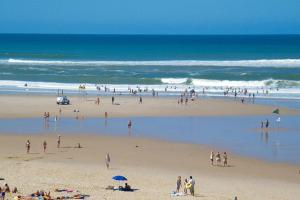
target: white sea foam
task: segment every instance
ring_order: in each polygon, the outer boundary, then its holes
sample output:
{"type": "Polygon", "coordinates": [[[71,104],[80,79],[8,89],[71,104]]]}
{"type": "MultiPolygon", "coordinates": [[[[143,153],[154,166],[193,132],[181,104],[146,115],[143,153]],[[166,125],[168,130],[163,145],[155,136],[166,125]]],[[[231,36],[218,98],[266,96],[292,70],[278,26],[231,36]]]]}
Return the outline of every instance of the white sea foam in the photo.
{"type": "MultiPolygon", "coordinates": [[[[222,81],[218,80],[196,79],[190,80],[189,84],[184,83],[189,80],[183,78],[178,80],[168,78],[170,79],[165,80],[165,83],[155,85],[117,84],[84,84],[87,92],[97,93],[96,85],[97,86],[101,87],[101,92],[103,92],[105,85],[111,92],[115,88],[117,92],[128,93],[128,88],[135,89],[139,88],[143,89],[147,88],[149,92],[153,89],[156,91],[163,92],[162,96],[163,95],[177,95],[183,91],[187,89],[195,89],[196,91],[201,93],[203,88],[205,88],[206,94],[211,96],[215,96],[222,95],[225,88],[229,87],[236,88],[247,88],[251,92],[255,92],[258,90],[260,94],[262,90],[269,89],[269,96],[261,96],[267,98],[277,98],[296,99],[300,99],[300,81],[292,81],[292,83],[286,80],[287,84],[292,84],[293,87],[284,87],[277,90],[276,87],[278,83],[282,84],[281,81],[283,80],[277,80],[249,81],[230,81],[226,80],[222,81]],[[167,86],[167,93],[164,93],[166,88],[167,86]]],[[[7,91],[16,91],[47,92],[51,91],[53,93],[60,89],[74,93],[78,92],[79,83],[67,83],[45,82],[30,82],[22,81],[4,80],[0,80],[0,91],[4,92],[7,91]]],[[[258,98],[261,95],[257,95],[258,98]]]]}
{"type": "Polygon", "coordinates": [[[15,59],[9,59],[5,60],[0,60],[0,63],[4,64],[25,65],[41,65],[64,66],[213,66],[215,67],[220,66],[231,67],[235,66],[248,67],[300,67],[300,59],[269,59],[247,60],[205,60],[168,60],[146,61],[82,61],[68,60],[70,61],[64,60],[37,60],[15,59]]]}
{"type": "Polygon", "coordinates": [[[169,84],[184,84],[186,83],[188,79],[186,78],[162,78],[161,81],[162,83],[169,84]]]}

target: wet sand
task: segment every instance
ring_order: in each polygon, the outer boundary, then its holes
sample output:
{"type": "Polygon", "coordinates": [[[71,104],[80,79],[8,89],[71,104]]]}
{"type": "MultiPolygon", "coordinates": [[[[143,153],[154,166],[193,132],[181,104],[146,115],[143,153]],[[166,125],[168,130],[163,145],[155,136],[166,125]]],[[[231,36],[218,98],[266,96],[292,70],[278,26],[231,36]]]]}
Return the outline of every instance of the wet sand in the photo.
{"type": "MultiPolygon", "coordinates": [[[[278,107],[253,104],[249,102],[243,104],[238,100],[227,100],[205,99],[198,98],[194,102],[189,101],[188,105],[183,104],[183,105],[177,103],[178,99],[177,98],[147,97],[143,97],[143,104],[139,104],[139,96],[115,96],[115,104],[112,106],[111,97],[100,97],[100,105],[95,104],[96,97],[90,97],[86,98],[81,96],[70,96],[71,105],[58,106],[56,103],[56,96],[21,95],[0,95],[0,118],[17,118],[42,117],[45,112],[49,112],[52,117],[59,114],[59,108],[61,108],[63,117],[75,117],[74,109],[78,109],[80,117],[104,117],[104,113],[108,112],[109,117],[154,116],[214,116],[237,115],[263,115],[270,114],[278,107]]],[[[292,110],[285,108],[280,108],[280,113],[284,115],[300,114],[300,111],[292,110]]]]}
{"type": "MultiPolygon", "coordinates": [[[[166,142],[162,141],[128,137],[83,135],[62,135],[61,149],[56,149],[56,136],[43,134],[31,136],[9,135],[1,134],[0,139],[0,169],[1,175],[10,186],[17,186],[22,194],[28,194],[40,189],[53,192],[54,188],[71,188],[79,190],[83,193],[91,195],[91,199],[97,200],[102,199],[170,199],[170,193],[175,190],[177,176],[181,175],[184,179],[192,174],[196,181],[196,197],[175,197],[179,199],[230,200],[236,196],[240,199],[247,200],[264,200],[268,199],[281,200],[299,200],[300,192],[299,188],[300,182],[299,166],[275,163],[271,163],[229,154],[229,167],[210,166],[209,155],[211,148],[199,145],[166,142]],[[107,191],[103,188],[109,185],[117,186],[119,184],[110,178],[115,175],[123,175],[127,177],[130,185],[138,190],[134,192],[107,191]],[[107,152],[111,154],[111,170],[106,170],[104,159],[107,152]],[[31,154],[25,154],[25,144],[28,138],[31,142],[31,154]],[[47,154],[42,152],[42,143],[45,139],[48,144],[47,154]],[[79,141],[84,148],[74,148],[79,141]]],[[[220,149],[212,148],[216,151],[223,151],[220,149]]]]}

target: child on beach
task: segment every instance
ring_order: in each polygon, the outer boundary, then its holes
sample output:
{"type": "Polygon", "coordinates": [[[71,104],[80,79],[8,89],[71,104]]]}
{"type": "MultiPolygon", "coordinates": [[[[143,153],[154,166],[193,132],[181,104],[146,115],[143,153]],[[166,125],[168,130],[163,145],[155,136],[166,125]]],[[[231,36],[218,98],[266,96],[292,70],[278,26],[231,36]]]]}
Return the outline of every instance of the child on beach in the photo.
{"type": "Polygon", "coordinates": [[[184,194],[187,194],[187,186],[188,182],[186,178],[184,181],[184,194]]]}

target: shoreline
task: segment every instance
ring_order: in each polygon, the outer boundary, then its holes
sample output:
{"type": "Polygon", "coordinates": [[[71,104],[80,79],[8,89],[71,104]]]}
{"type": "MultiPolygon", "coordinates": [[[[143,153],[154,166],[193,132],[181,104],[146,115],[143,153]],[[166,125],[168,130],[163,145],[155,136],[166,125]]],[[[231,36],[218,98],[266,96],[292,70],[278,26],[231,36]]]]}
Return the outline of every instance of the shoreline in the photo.
{"type": "MultiPolygon", "coordinates": [[[[101,199],[105,198],[112,199],[169,199],[171,191],[175,189],[176,179],[178,175],[185,177],[192,175],[196,181],[196,198],[201,197],[208,200],[217,199],[225,200],[232,199],[235,195],[242,199],[251,200],[255,194],[256,199],[296,200],[300,193],[298,189],[300,182],[299,165],[268,162],[229,153],[229,167],[218,167],[210,165],[209,156],[211,148],[207,146],[164,141],[155,139],[133,138],[114,136],[98,136],[77,134],[73,135],[62,135],[61,149],[56,148],[56,136],[47,134],[34,135],[16,135],[0,134],[0,150],[0,169],[9,184],[17,186],[22,193],[34,192],[38,189],[50,190],[54,187],[61,187],[74,188],[91,195],[91,199],[101,199]],[[130,194],[125,194],[121,192],[112,192],[102,189],[109,185],[116,185],[117,183],[111,180],[111,176],[120,174],[126,176],[130,185],[139,190],[130,194]],[[104,157],[108,151],[111,156],[111,170],[105,170],[104,157]],[[32,154],[25,154],[25,143],[30,137],[32,154]],[[42,143],[45,139],[48,144],[48,150],[46,154],[42,153],[42,143]],[[73,148],[79,140],[83,149],[73,148]],[[26,182],[30,176],[31,182],[26,182]],[[14,147],[10,146],[13,140],[14,147]],[[26,173],[27,169],[32,173],[26,173]],[[31,174],[36,174],[32,178],[31,174]]],[[[223,150],[214,148],[215,152],[223,150]]]]}
{"type": "Polygon", "coordinates": [[[143,103],[139,105],[139,96],[115,96],[115,103],[113,106],[111,102],[111,97],[104,96],[100,96],[100,104],[96,105],[96,97],[70,96],[71,105],[60,106],[56,105],[56,95],[49,95],[45,96],[37,95],[0,95],[0,110],[1,108],[0,118],[27,118],[42,117],[45,112],[49,112],[52,117],[60,115],[59,110],[61,107],[62,111],[61,117],[75,117],[74,110],[78,109],[80,115],[86,118],[93,117],[104,117],[104,113],[108,111],[108,117],[119,117],[164,116],[223,116],[262,115],[271,114],[275,109],[280,108],[280,115],[300,115],[300,111],[286,108],[258,104],[246,103],[242,104],[239,100],[231,100],[207,98],[196,98],[195,101],[189,101],[187,105],[178,103],[178,98],[172,97],[143,97],[143,103]]]}

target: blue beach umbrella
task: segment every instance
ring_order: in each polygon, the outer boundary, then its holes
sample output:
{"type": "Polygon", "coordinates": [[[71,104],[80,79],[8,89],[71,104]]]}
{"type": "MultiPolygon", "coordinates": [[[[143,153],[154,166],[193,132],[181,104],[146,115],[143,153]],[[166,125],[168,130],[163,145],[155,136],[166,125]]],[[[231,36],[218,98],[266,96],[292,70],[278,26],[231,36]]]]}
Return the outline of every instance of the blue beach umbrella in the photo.
{"type": "Polygon", "coordinates": [[[117,175],[119,176],[115,176],[111,178],[114,180],[119,181],[127,181],[127,178],[123,176],[117,175]]]}
{"type": "Polygon", "coordinates": [[[127,181],[127,178],[123,176],[117,175],[119,176],[115,176],[111,178],[114,180],[119,181],[119,188],[120,186],[120,181],[127,181]]]}

